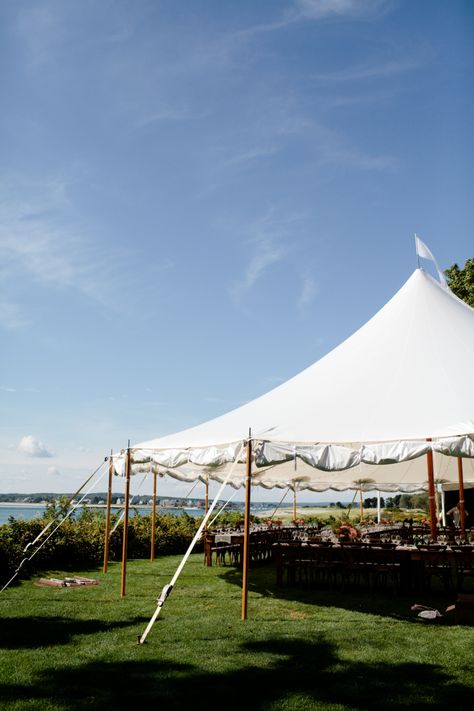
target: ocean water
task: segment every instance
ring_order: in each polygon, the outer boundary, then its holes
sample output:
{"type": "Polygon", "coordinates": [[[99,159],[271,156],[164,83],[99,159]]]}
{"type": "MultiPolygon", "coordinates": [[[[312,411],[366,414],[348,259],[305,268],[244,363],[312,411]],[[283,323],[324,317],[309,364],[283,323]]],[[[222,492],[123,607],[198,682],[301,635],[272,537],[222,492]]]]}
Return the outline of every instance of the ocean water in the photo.
{"type": "Polygon", "coordinates": [[[28,520],[41,516],[44,512],[45,506],[41,505],[27,506],[12,504],[9,503],[0,505],[0,525],[8,522],[8,517],[13,516],[17,519],[28,520]]]}
{"type": "MultiPolygon", "coordinates": [[[[12,516],[16,519],[21,520],[30,520],[34,518],[41,517],[45,509],[45,505],[30,505],[26,506],[21,504],[6,503],[0,505],[0,525],[7,523],[10,516],[12,516]]],[[[156,511],[157,515],[164,514],[173,514],[179,516],[183,514],[183,511],[194,517],[200,517],[205,513],[201,510],[193,509],[167,508],[157,507],[156,511]]],[[[145,515],[151,513],[151,508],[137,508],[130,506],[130,515],[140,514],[145,515]]],[[[112,507],[112,514],[122,510],[122,507],[112,507]]],[[[93,507],[93,510],[101,511],[105,517],[106,509],[93,507]]],[[[76,510],[80,513],[81,506],[76,510]]]]}

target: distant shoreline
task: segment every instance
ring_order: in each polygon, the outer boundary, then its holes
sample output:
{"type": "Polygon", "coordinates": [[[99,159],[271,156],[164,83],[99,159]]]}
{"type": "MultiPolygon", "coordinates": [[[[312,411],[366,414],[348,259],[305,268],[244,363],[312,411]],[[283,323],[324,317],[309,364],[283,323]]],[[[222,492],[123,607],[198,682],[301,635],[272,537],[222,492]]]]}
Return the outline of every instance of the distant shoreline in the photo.
{"type": "MultiPolygon", "coordinates": [[[[33,508],[46,507],[50,502],[40,502],[36,503],[28,502],[4,502],[0,502],[0,507],[7,508],[22,507],[20,508],[29,507],[33,508]]],[[[182,509],[200,511],[200,507],[186,506],[174,506],[170,507],[157,505],[157,508],[164,509],[182,509]]],[[[81,506],[88,508],[100,508],[106,509],[108,504],[81,504],[81,506]]],[[[152,504],[130,504],[130,508],[152,509],[152,504]]],[[[124,504],[111,504],[111,508],[123,508],[124,504]]]]}

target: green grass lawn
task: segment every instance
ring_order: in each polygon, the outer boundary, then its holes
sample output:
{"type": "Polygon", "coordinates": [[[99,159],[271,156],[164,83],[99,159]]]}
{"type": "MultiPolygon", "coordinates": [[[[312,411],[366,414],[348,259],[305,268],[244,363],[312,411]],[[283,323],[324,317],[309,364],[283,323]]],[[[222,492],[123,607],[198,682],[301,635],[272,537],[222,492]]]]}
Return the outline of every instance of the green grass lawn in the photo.
{"type": "MultiPolygon", "coordinates": [[[[439,624],[421,620],[409,608],[415,602],[432,605],[443,612],[455,597],[396,597],[388,593],[378,597],[363,591],[332,592],[275,587],[273,566],[252,568],[248,621],[240,622],[240,572],[230,567],[204,568],[201,555],[192,555],[144,646],[136,645],[155,607],[156,597],[175,571],[180,558],[175,556],[151,562],[130,561],[126,599],[119,599],[120,565],[112,564],[106,577],[99,570],[73,572],[99,579],[98,587],[73,589],[39,588],[30,579],[0,595],[0,708],[41,710],[126,709],[151,708],[163,711],[182,709],[328,710],[435,709],[474,709],[474,673],[473,668],[474,628],[454,625],[447,616],[439,624]]],[[[65,573],[50,571],[47,576],[64,577],[65,573]]]]}

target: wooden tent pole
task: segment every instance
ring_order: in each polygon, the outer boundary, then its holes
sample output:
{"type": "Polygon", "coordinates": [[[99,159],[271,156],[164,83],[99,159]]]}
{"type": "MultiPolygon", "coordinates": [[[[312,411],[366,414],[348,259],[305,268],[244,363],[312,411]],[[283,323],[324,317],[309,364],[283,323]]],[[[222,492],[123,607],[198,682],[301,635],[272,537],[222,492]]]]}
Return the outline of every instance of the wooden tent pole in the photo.
{"type": "Polygon", "coordinates": [[[252,459],[252,444],[249,431],[249,438],[247,442],[246,453],[246,467],[245,490],[244,534],[242,567],[243,571],[242,578],[242,605],[241,618],[243,622],[247,619],[248,599],[248,578],[249,556],[250,517],[251,480],[252,466],[251,457],[252,459]]]}
{"type": "Polygon", "coordinates": [[[109,549],[110,527],[111,505],[112,488],[113,466],[113,453],[111,449],[109,461],[109,466],[108,487],[107,498],[106,521],[105,525],[104,548],[103,573],[106,574],[108,567],[109,549]]]}
{"type": "Polygon", "coordinates": [[[296,485],[294,485],[293,492],[293,519],[296,523],[297,514],[297,510],[296,491],[296,485]]]}
{"type": "Polygon", "coordinates": [[[126,589],[126,570],[128,546],[128,530],[129,508],[130,481],[131,469],[131,458],[130,441],[128,444],[126,459],[126,477],[124,510],[123,531],[122,562],[121,587],[121,597],[125,597],[126,589]]]}
{"type": "Polygon", "coordinates": [[[380,491],[377,490],[377,523],[380,524],[381,522],[381,498],[380,491]]]}
{"type": "Polygon", "coordinates": [[[157,482],[157,474],[156,470],[153,474],[153,488],[152,511],[151,534],[151,541],[150,560],[154,562],[155,556],[155,545],[156,523],[156,504],[157,482]]]}
{"type": "MultiPolygon", "coordinates": [[[[436,510],[435,497],[434,470],[433,459],[433,453],[431,448],[427,454],[428,491],[429,497],[430,527],[432,540],[436,542],[437,538],[436,510]]],[[[427,438],[428,443],[432,441],[431,438],[427,438]]]]}
{"type": "Polygon", "coordinates": [[[465,539],[465,504],[464,491],[463,470],[463,466],[462,457],[458,457],[458,474],[459,496],[460,525],[461,533],[462,538],[465,539]]]}
{"type": "Polygon", "coordinates": [[[360,485],[359,493],[360,507],[360,524],[362,524],[363,518],[363,498],[362,485],[360,485]]]}

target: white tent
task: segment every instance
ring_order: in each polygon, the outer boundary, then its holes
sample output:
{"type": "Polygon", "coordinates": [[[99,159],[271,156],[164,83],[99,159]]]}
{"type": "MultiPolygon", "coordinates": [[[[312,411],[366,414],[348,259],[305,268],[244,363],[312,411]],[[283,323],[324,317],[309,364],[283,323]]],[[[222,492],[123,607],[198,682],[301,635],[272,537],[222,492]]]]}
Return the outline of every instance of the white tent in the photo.
{"type": "MultiPolygon", "coordinates": [[[[373,318],[335,349],[293,378],[262,396],[224,415],[184,431],[134,445],[132,449],[133,472],[153,470],[187,481],[211,478],[222,482],[233,468],[229,483],[235,486],[244,484],[245,455],[241,447],[251,429],[254,456],[252,484],[319,491],[329,489],[340,490],[352,488],[410,491],[426,488],[426,454],[433,450],[435,461],[435,480],[448,483],[457,481],[457,457],[466,457],[464,477],[467,483],[474,480],[474,310],[418,267],[396,294],[373,318]]],[[[123,473],[124,456],[115,461],[116,473],[123,473]]]]}
{"type": "MultiPolygon", "coordinates": [[[[438,283],[418,268],[392,299],[374,317],[333,351],[293,378],[259,398],[220,417],[181,432],[135,445],[114,461],[118,473],[126,473],[127,489],[132,471],[148,470],[186,480],[213,478],[222,482],[220,489],[169,585],[164,587],[153,615],[139,641],[143,644],[227,482],[235,486],[246,485],[242,588],[242,621],[247,618],[250,489],[253,484],[315,490],[350,488],[411,491],[426,487],[429,492],[431,534],[436,540],[434,461],[438,483],[455,483],[458,463],[467,458],[465,478],[474,482],[474,380],[471,375],[474,352],[474,310],[451,293],[444,283],[438,283]]],[[[125,567],[122,571],[122,596],[125,592],[125,567]]],[[[126,534],[122,560],[126,562],[126,534]]],[[[428,250],[419,256],[432,255],[428,250]]]]}

